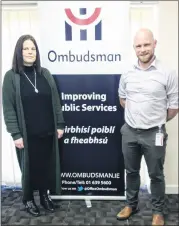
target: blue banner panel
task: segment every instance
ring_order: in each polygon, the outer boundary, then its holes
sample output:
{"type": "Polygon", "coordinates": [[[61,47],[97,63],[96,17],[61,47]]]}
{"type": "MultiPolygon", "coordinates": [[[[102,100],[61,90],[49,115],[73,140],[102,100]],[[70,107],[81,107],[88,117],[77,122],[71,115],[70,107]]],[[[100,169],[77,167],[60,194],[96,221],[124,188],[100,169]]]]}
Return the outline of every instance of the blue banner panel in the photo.
{"type": "Polygon", "coordinates": [[[86,75],[76,75],[53,75],[55,79],[61,100],[64,117],[66,123],[64,137],[59,143],[61,162],[62,195],[73,195],[124,196],[125,185],[124,182],[124,163],[121,146],[121,136],[120,131],[121,127],[124,123],[124,112],[119,103],[118,91],[120,75],[102,75],[98,74],[86,75]]]}

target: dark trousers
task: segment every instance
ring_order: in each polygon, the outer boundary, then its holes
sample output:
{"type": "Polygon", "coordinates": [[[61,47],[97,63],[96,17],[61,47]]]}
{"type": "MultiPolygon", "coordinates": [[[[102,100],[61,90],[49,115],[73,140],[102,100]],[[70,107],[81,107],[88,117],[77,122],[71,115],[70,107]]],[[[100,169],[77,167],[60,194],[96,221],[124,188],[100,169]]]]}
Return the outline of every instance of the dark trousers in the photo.
{"type": "Polygon", "coordinates": [[[50,159],[52,155],[53,145],[53,135],[49,135],[49,136],[42,137],[34,136],[28,136],[28,143],[29,163],[29,168],[30,184],[29,193],[22,197],[24,201],[32,200],[33,198],[33,191],[37,190],[41,193],[45,192],[50,188],[49,167],[50,159]]]}
{"type": "Polygon", "coordinates": [[[165,129],[165,126],[162,127],[162,131],[164,135],[164,142],[163,146],[155,146],[155,140],[156,134],[159,129],[157,128],[153,128],[148,130],[136,129],[132,128],[125,123],[121,129],[122,139],[122,149],[123,153],[126,172],[126,188],[127,202],[129,206],[135,209],[138,204],[138,196],[140,185],[140,169],[142,154],[144,156],[148,170],[149,175],[151,182],[151,189],[152,207],[153,213],[157,213],[162,214],[165,200],[165,184],[163,168],[165,158],[166,148],[166,141],[168,136],[165,129]]]}

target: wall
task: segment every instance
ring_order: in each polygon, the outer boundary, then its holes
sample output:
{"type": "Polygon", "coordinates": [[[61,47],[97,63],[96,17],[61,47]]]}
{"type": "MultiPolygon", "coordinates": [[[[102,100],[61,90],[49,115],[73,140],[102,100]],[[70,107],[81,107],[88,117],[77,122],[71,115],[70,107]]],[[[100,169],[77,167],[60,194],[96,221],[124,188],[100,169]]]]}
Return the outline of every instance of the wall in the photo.
{"type": "MultiPolygon", "coordinates": [[[[178,1],[160,1],[159,4],[159,46],[158,44],[159,51],[159,55],[160,59],[167,63],[170,67],[178,71],[178,1]]],[[[178,193],[178,115],[172,121],[167,123],[167,128],[169,136],[165,166],[166,186],[166,193],[178,193]]]]}
{"type": "MultiPolygon", "coordinates": [[[[160,60],[167,64],[169,67],[178,71],[178,1],[159,1],[158,8],[158,52],[157,56],[158,56],[160,60]]],[[[164,173],[165,171],[166,187],[166,194],[178,194],[178,114],[173,120],[167,123],[168,140],[164,173]]],[[[149,185],[149,180],[148,183],[149,185]]]]}
{"type": "MultiPolygon", "coordinates": [[[[157,8],[158,14],[158,18],[154,19],[154,18],[151,14],[151,10],[147,9],[136,9],[131,12],[132,22],[132,33],[141,26],[149,27],[154,30],[154,34],[157,37],[158,43],[156,54],[161,60],[165,62],[171,67],[178,70],[178,1],[159,1],[157,8]],[[148,19],[151,17],[151,20],[148,19]]],[[[2,39],[4,40],[3,48],[3,56],[2,75],[4,75],[4,72],[8,69],[11,64],[12,58],[4,52],[12,53],[14,48],[14,43],[19,35],[28,31],[37,37],[38,31],[37,20],[37,16],[33,9],[30,13],[24,13],[25,10],[18,15],[19,18],[23,17],[23,19],[18,21],[16,18],[17,16],[14,8],[10,16],[3,15],[4,20],[3,23],[3,34],[2,39]],[[24,18],[25,15],[28,18],[24,18]],[[20,24],[15,24],[18,22],[20,24]],[[12,28],[16,28],[15,30],[12,28]]],[[[165,166],[166,184],[166,193],[178,193],[178,117],[177,117],[171,121],[167,123],[167,128],[169,136],[165,166]]],[[[2,156],[3,160],[2,165],[2,178],[4,182],[16,185],[20,184],[20,172],[14,151],[14,147],[12,142],[3,125],[2,128],[2,151],[2,156]]],[[[144,180],[145,176],[148,177],[148,175],[144,173],[144,169],[143,166],[141,171],[142,180],[143,184],[145,184],[144,180]]],[[[131,44],[131,50],[134,54],[132,47],[132,42],[131,44]]],[[[149,177],[148,179],[148,185],[149,183],[149,177]]]]}

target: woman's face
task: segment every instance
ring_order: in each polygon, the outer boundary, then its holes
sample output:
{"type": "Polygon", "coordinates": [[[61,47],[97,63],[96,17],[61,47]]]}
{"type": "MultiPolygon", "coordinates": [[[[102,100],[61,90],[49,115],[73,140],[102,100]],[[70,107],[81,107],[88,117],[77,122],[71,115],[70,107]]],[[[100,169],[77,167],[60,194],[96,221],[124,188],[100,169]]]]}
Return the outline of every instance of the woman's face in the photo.
{"type": "Polygon", "coordinates": [[[25,66],[32,66],[36,60],[36,48],[34,44],[31,40],[28,40],[24,41],[23,45],[22,54],[23,58],[23,62],[25,66]]]}

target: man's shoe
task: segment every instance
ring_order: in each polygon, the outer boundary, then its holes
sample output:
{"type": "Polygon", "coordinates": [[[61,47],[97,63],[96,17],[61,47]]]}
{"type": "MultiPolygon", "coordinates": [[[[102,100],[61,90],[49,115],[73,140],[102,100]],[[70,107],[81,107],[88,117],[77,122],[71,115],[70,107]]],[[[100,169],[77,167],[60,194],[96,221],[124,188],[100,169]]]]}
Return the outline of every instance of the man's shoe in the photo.
{"type": "Polygon", "coordinates": [[[138,212],[140,210],[136,208],[137,209],[132,209],[131,207],[127,206],[125,208],[120,211],[117,215],[117,220],[126,220],[127,219],[132,215],[138,212]]]}
{"type": "Polygon", "coordinates": [[[55,211],[54,205],[51,199],[48,195],[47,193],[43,193],[41,194],[40,195],[40,203],[43,207],[44,209],[52,213],[55,211]]]}
{"type": "Polygon", "coordinates": [[[155,226],[163,226],[164,224],[164,217],[162,215],[158,214],[154,214],[153,217],[152,225],[155,226]]]}
{"type": "Polygon", "coordinates": [[[34,200],[29,200],[31,201],[25,201],[24,203],[26,211],[33,216],[37,217],[40,216],[40,212],[34,200]]]}

